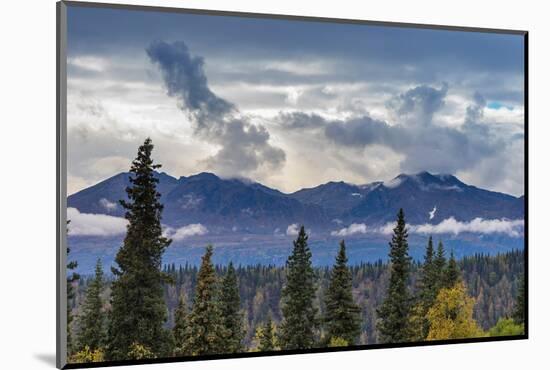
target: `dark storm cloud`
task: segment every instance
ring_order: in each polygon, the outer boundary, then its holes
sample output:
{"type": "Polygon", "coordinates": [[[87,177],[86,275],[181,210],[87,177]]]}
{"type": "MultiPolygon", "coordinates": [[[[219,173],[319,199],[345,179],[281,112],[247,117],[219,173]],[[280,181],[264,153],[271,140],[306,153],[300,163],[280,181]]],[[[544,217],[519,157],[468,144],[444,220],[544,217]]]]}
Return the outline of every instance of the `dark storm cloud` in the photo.
{"type": "MultiPolygon", "coordinates": [[[[410,172],[425,170],[450,173],[462,172],[472,184],[522,194],[522,137],[524,38],[518,35],[319,22],[120,10],[68,6],[68,37],[69,78],[74,89],[92,93],[98,99],[120,104],[115,108],[105,105],[111,114],[134,125],[129,114],[148,104],[144,119],[171,128],[174,106],[165,104],[166,93],[159,91],[159,74],[167,93],[192,120],[195,140],[190,145],[198,147],[188,158],[189,166],[195,166],[213,146],[219,151],[199,165],[230,175],[249,176],[261,181],[270,176],[284,186],[301,186],[334,178],[373,180],[362,165],[367,162],[373,167],[410,172]],[[295,171],[296,163],[306,158],[317,160],[310,172],[295,171]],[[483,111],[488,102],[510,107],[509,111],[483,111]],[[276,111],[295,112],[281,114],[273,121],[276,111]],[[389,157],[373,155],[387,152],[389,157]],[[156,39],[167,42],[150,44],[156,39]],[[149,57],[143,51],[149,45],[149,57]],[[172,41],[184,39],[185,44],[172,41]],[[344,119],[329,119],[335,115],[344,119]],[[508,166],[508,175],[502,172],[508,166]]],[[[85,118],[94,117],[94,110],[89,110],[85,118]]]]}
{"type": "Polygon", "coordinates": [[[421,85],[408,90],[391,99],[387,104],[388,108],[394,111],[401,117],[405,117],[409,115],[413,115],[414,123],[427,124],[431,123],[434,113],[439,110],[444,106],[445,102],[444,100],[447,94],[448,88],[448,84],[444,83],[442,87],[439,89],[426,85],[421,85]]]}
{"type": "Polygon", "coordinates": [[[502,138],[492,132],[489,126],[479,122],[483,117],[484,98],[477,92],[474,97],[474,103],[468,106],[464,114],[464,124],[457,128],[439,125],[433,122],[433,115],[444,106],[448,87],[445,83],[440,89],[425,85],[412,88],[390,99],[387,106],[393,107],[399,116],[414,113],[416,118],[426,117],[420,126],[403,121],[393,124],[366,115],[345,120],[328,120],[318,115],[299,112],[281,114],[278,118],[284,127],[290,129],[307,129],[314,130],[336,146],[361,149],[373,145],[381,145],[405,156],[401,165],[402,171],[413,172],[425,170],[444,173],[454,173],[472,168],[481,160],[505,150],[510,138],[502,138]]]}
{"type": "MultiPolygon", "coordinates": [[[[523,37],[518,35],[419,29],[351,24],[343,24],[187,14],[81,8],[69,6],[69,53],[80,54],[90,53],[95,55],[130,54],[140,51],[153,40],[175,40],[184,39],[193,52],[226,65],[248,63],[247,67],[237,69],[229,68],[223,71],[214,67],[209,73],[210,79],[215,78],[217,83],[242,81],[251,83],[272,84],[312,83],[336,81],[383,81],[432,84],[442,79],[451,83],[466,81],[463,76],[475,74],[476,79],[468,79],[468,84],[475,84],[484,76],[493,76],[496,82],[485,86],[497,84],[499,88],[490,90],[497,94],[506,94],[518,101],[522,97],[521,86],[504,87],[504,82],[511,76],[521,76],[523,72],[523,37]],[[332,69],[328,74],[303,75],[264,66],[266,61],[290,61],[313,60],[344,63],[343,68],[332,69]]],[[[493,96],[483,91],[487,99],[494,100],[493,96]]],[[[484,86],[477,86],[480,91],[484,86]]]]}
{"type": "Polygon", "coordinates": [[[486,101],[484,97],[477,91],[474,95],[474,104],[468,106],[466,113],[465,123],[475,125],[475,123],[480,121],[483,116],[483,109],[486,105],[486,101]]]}
{"type": "Polygon", "coordinates": [[[201,125],[207,125],[210,121],[221,119],[226,115],[237,112],[235,108],[232,104],[217,96],[210,90],[204,70],[204,59],[199,56],[192,56],[186,44],[182,41],[171,43],[158,41],[152,43],[146,50],[147,54],[151,60],[159,66],[168,94],[178,98],[182,108],[186,109],[196,116],[197,122],[201,125]]]}
{"type": "Polygon", "coordinates": [[[338,121],[328,122],[325,127],[324,132],[325,136],[334,142],[339,144],[360,147],[375,144],[382,144],[393,148],[399,146],[401,131],[400,127],[391,127],[385,122],[373,119],[367,115],[362,117],[346,121],[338,121]]]}
{"type": "Polygon", "coordinates": [[[146,51],[151,61],[159,67],[168,95],[177,98],[180,108],[189,113],[196,125],[195,134],[220,146],[220,150],[213,156],[207,159],[207,163],[220,174],[230,176],[240,175],[244,176],[264,167],[272,169],[281,167],[285,160],[285,153],[280,149],[272,146],[269,142],[270,134],[264,126],[252,124],[246,116],[241,114],[234,105],[219,97],[209,89],[207,78],[204,71],[204,60],[199,56],[191,55],[186,44],[182,41],[171,43],[158,41],[151,44],[146,51]]]}

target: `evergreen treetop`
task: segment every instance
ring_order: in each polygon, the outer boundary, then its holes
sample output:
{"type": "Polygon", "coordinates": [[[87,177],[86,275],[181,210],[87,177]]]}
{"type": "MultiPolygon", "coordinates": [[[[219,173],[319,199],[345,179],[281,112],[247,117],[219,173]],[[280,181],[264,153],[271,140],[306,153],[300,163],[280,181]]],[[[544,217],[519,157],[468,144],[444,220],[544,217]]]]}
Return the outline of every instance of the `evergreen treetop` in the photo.
{"type": "Polygon", "coordinates": [[[221,313],[224,327],[225,327],[226,334],[224,347],[226,352],[233,353],[243,351],[244,348],[242,342],[244,338],[243,317],[240,311],[240,300],[238,283],[236,273],[231,261],[228,266],[226,274],[222,282],[220,300],[221,313]]]}
{"type": "Polygon", "coordinates": [[[450,288],[454,286],[461,280],[460,271],[456,261],[454,255],[453,251],[451,251],[450,257],[445,270],[445,275],[443,281],[443,288],[450,288]]]}
{"type": "Polygon", "coordinates": [[[523,274],[519,281],[518,293],[516,299],[512,316],[513,319],[516,324],[525,324],[525,277],[523,274]]]}
{"type": "Polygon", "coordinates": [[[174,354],[180,356],[189,354],[186,347],[188,341],[189,327],[188,325],[189,315],[187,303],[184,294],[180,294],[177,307],[174,316],[174,322],[173,333],[175,349],[174,354]]]}
{"type": "Polygon", "coordinates": [[[261,330],[261,334],[260,339],[258,350],[261,352],[266,352],[273,351],[275,348],[274,340],[275,340],[274,336],[273,323],[269,313],[267,319],[261,330]]]}
{"type": "Polygon", "coordinates": [[[301,226],[297,238],[293,243],[294,247],[292,253],[288,258],[286,265],[286,283],[282,291],[281,302],[281,310],[283,314],[283,320],[280,326],[279,339],[279,343],[283,349],[303,349],[312,348],[315,343],[316,314],[317,310],[314,306],[313,301],[315,297],[315,276],[311,262],[311,252],[307,244],[308,237],[303,226],[301,226]]]}
{"type": "Polygon", "coordinates": [[[158,180],[154,175],[154,170],[160,167],[151,157],[153,145],[148,137],[139,148],[136,159],[132,162],[130,180],[131,185],[126,190],[129,201],[119,201],[126,210],[125,217],[128,221],[127,230],[122,247],[118,251],[115,260],[118,268],[111,268],[116,279],[112,285],[111,310],[106,357],[110,360],[127,359],[130,352],[152,357],[166,356],[172,352],[169,331],[163,327],[167,317],[167,310],[163,295],[163,284],[167,281],[164,273],[160,271],[162,254],[172,241],[162,236],[161,221],[161,213],[163,208],[159,200],[160,196],[156,188],[158,180]]]}
{"type": "MultiPolygon", "coordinates": [[[[73,260],[69,260],[70,251],[71,251],[69,247],[66,248],[67,258],[67,263],[66,267],[67,271],[66,287],[67,293],[67,330],[66,334],[67,342],[67,351],[69,356],[73,352],[74,348],[73,340],[71,335],[72,331],[73,314],[72,313],[72,304],[75,297],[75,291],[74,293],[73,283],[77,281],[81,277],[74,271],[78,266],[77,261],[73,260]]],[[[67,235],[69,231],[68,226],[70,224],[70,220],[67,220],[67,235]]]]}
{"type": "Polygon", "coordinates": [[[430,235],[428,242],[424,258],[424,262],[420,271],[418,291],[416,299],[416,303],[411,323],[413,327],[415,340],[424,340],[428,334],[429,328],[429,323],[426,317],[427,312],[434,302],[437,296],[440,276],[440,272],[437,271],[436,262],[436,255],[434,250],[432,237],[430,235]]]}
{"type": "Polygon", "coordinates": [[[347,260],[345,243],[342,239],[336,260],[331,272],[329,284],[326,294],[326,299],[325,303],[326,307],[325,321],[327,328],[327,338],[329,342],[333,338],[340,338],[346,341],[350,345],[355,344],[359,335],[361,330],[360,309],[354,301],[352,291],[352,278],[351,273],[347,265],[347,260]]]}
{"type": "Polygon", "coordinates": [[[410,270],[411,259],[408,253],[408,235],[405,222],[404,211],[400,209],[397,216],[397,223],[393,230],[392,240],[389,244],[390,248],[390,278],[389,285],[385,300],[377,311],[379,320],[377,326],[380,338],[378,339],[383,343],[400,343],[410,341],[413,335],[410,325],[411,305],[412,301],[408,288],[408,282],[410,270]]]}
{"type": "Polygon", "coordinates": [[[98,259],[95,270],[95,277],[88,286],[86,293],[86,297],[82,308],[82,312],[78,319],[78,333],[77,337],[78,349],[81,350],[87,347],[92,352],[99,349],[103,349],[106,343],[106,315],[103,309],[103,302],[101,295],[104,285],[103,272],[101,260],[98,259]]]}
{"type": "Polygon", "coordinates": [[[202,355],[226,353],[224,337],[227,338],[227,332],[224,326],[223,318],[219,303],[218,282],[212,262],[213,247],[210,244],[203,255],[201,265],[198,274],[193,306],[188,322],[189,328],[186,340],[188,341],[185,347],[190,355],[202,355]]]}
{"type": "Polygon", "coordinates": [[[443,287],[444,283],[446,280],[445,273],[445,269],[447,265],[447,261],[445,255],[445,251],[444,246],[441,240],[438,243],[436,254],[433,264],[434,271],[434,275],[437,276],[437,284],[436,291],[443,287]]]}

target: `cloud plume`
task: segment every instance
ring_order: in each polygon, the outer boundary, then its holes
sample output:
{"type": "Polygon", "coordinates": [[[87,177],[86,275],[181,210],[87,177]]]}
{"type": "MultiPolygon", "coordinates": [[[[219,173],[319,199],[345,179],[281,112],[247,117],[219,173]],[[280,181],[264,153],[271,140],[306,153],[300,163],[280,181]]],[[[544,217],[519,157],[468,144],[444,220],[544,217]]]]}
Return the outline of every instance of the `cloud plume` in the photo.
{"type": "Polygon", "coordinates": [[[194,131],[197,136],[220,147],[219,151],[214,155],[206,159],[206,163],[211,169],[224,176],[249,176],[258,171],[270,171],[280,168],[284,163],[286,158],[284,150],[271,145],[269,141],[270,135],[265,126],[252,123],[249,117],[241,113],[235,105],[218,96],[210,89],[204,69],[204,59],[199,56],[193,56],[184,42],[180,41],[172,43],[158,41],[151,44],[146,51],[151,61],[159,67],[168,95],[176,98],[181,109],[188,113],[195,125],[194,131]]]}
{"type": "MultiPolygon", "coordinates": [[[[454,126],[441,123],[437,115],[445,106],[449,86],[445,82],[438,88],[427,85],[419,85],[394,96],[387,101],[386,106],[391,116],[395,116],[395,123],[366,114],[342,119],[329,118],[312,113],[296,112],[280,114],[277,119],[280,125],[288,130],[307,130],[321,140],[326,140],[337,148],[355,149],[360,151],[377,146],[386,147],[401,156],[399,167],[402,172],[414,173],[426,170],[441,173],[455,173],[474,170],[480,160],[497,157],[512,150],[511,146],[515,143],[501,127],[494,127],[484,122],[483,110],[486,102],[481,94],[475,92],[472,102],[464,110],[462,123],[454,126]]],[[[505,166],[497,166],[495,171],[505,171],[505,166]]]]}

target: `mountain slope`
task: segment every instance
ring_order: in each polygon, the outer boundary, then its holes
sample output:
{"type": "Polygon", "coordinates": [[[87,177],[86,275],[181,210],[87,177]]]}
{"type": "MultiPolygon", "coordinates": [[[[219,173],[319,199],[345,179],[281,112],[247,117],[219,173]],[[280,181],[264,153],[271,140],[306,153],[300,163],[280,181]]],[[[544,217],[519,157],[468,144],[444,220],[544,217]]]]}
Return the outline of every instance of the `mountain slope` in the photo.
{"type": "MultiPolygon", "coordinates": [[[[452,216],[460,221],[468,221],[478,217],[489,219],[522,219],[524,212],[524,199],[467,185],[452,175],[434,175],[426,172],[413,175],[402,174],[390,181],[361,185],[355,185],[342,182],[330,182],[313,188],[303,189],[291,194],[286,194],[258,183],[237,179],[223,179],[211,173],[203,173],[177,179],[164,173],[158,173],[161,201],[164,205],[163,223],[175,227],[192,223],[204,223],[210,228],[236,228],[248,232],[272,233],[277,228],[284,232],[287,226],[294,223],[305,224],[310,228],[326,232],[334,225],[333,221],[346,223],[363,222],[369,225],[382,224],[393,221],[399,208],[404,208],[408,223],[416,224],[427,223],[438,223],[452,216]]],[[[68,206],[77,208],[80,212],[107,214],[118,216],[123,215],[123,210],[118,204],[118,199],[126,199],[125,187],[129,185],[128,173],[121,173],[68,197],[68,206]]]]}
{"type": "Polygon", "coordinates": [[[229,226],[240,225],[246,225],[246,227],[265,227],[273,231],[272,227],[285,227],[290,223],[303,223],[307,221],[317,224],[322,224],[326,222],[325,212],[321,207],[314,205],[307,206],[297,200],[275,190],[256,183],[249,183],[234,179],[224,180],[211,173],[203,173],[180,180],[165,198],[164,220],[175,225],[197,222],[229,226]]]}
{"type": "Polygon", "coordinates": [[[370,223],[374,223],[392,221],[400,207],[406,211],[407,221],[414,224],[425,223],[438,223],[451,216],[460,221],[468,221],[478,217],[489,219],[523,219],[523,203],[522,199],[501,193],[489,191],[465,184],[452,175],[435,175],[425,172],[414,175],[400,175],[392,180],[377,187],[367,194],[362,202],[348,212],[343,218],[360,220],[370,223]]]}
{"type": "MultiPolygon", "coordinates": [[[[119,205],[119,200],[127,200],[126,187],[130,186],[130,172],[123,172],[90,187],[69,196],[67,200],[67,207],[77,208],[81,213],[107,214],[117,216],[124,216],[124,209],[119,205]]],[[[156,173],[155,176],[159,181],[157,189],[161,195],[161,203],[165,197],[178,183],[177,179],[164,173],[156,173]]]]}

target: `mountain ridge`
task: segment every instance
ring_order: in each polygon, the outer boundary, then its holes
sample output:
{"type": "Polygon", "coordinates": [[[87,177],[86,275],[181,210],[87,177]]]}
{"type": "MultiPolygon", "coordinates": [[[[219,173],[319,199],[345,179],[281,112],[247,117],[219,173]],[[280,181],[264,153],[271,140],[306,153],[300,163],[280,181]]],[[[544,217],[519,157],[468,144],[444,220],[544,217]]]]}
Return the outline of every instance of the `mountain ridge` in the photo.
{"type": "MultiPolygon", "coordinates": [[[[398,209],[405,208],[408,222],[417,223],[436,223],[450,217],[464,221],[479,217],[483,218],[512,219],[523,218],[524,198],[483,189],[467,184],[450,174],[432,174],[426,171],[413,174],[400,174],[389,181],[355,185],[342,181],[332,181],[309,188],[305,188],[291,193],[285,193],[252,180],[235,178],[222,178],[213,173],[203,172],[189,176],[174,177],[162,172],[156,172],[155,176],[159,179],[158,187],[164,206],[163,221],[173,227],[193,223],[205,223],[214,227],[226,228],[235,226],[272,232],[273,228],[283,228],[294,223],[305,223],[315,229],[324,229],[334,226],[335,219],[342,223],[361,222],[372,224],[381,224],[393,220],[398,209]]],[[[122,172],[69,196],[68,207],[73,207],[84,213],[95,213],[122,216],[124,212],[117,201],[126,198],[125,188],[130,184],[128,172],[122,172]]]]}

